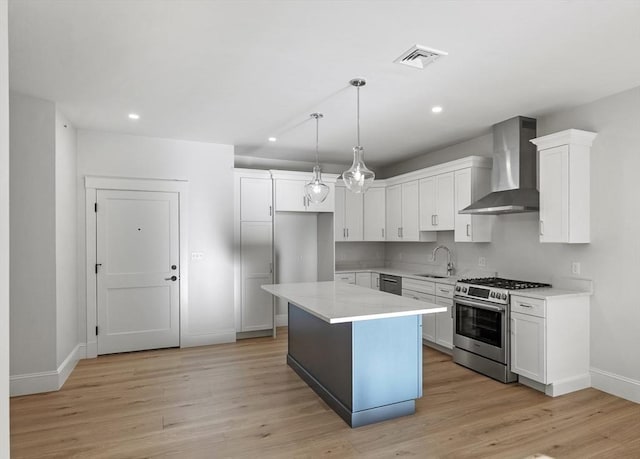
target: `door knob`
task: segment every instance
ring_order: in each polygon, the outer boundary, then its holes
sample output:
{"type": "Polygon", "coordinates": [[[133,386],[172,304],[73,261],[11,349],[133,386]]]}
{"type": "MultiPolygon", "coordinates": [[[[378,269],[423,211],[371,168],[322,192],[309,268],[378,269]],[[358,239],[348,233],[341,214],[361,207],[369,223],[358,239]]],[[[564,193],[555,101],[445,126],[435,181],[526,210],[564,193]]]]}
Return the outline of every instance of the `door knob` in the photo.
{"type": "Polygon", "coordinates": [[[173,275],[175,276],[168,277],[170,278],[165,278],[165,280],[177,281],[175,280],[177,280],[177,276],[173,275]]]}
{"type": "Polygon", "coordinates": [[[177,265],[173,264],[175,265],[171,265],[171,269],[174,270],[178,269],[177,268],[177,265]]]}

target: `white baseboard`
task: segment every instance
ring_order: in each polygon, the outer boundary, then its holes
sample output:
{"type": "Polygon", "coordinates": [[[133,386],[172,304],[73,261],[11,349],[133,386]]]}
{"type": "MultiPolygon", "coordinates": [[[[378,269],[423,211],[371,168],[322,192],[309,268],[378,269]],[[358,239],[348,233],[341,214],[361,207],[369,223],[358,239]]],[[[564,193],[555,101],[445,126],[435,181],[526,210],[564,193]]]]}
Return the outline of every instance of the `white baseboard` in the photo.
{"type": "Polygon", "coordinates": [[[59,390],[67,379],[75,367],[79,359],[84,357],[85,349],[85,344],[78,344],[69,354],[57,369],[52,371],[15,375],[10,376],[10,395],[13,396],[27,395],[31,394],[55,391],[59,390]]]}
{"type": "Polygon", "coordinates": [[[573,392],[591,387],[591,378],[589,373],[562,380],[553,383],[546,386],[545,394],[554,397],[559,396],[573,392]]]}
{"type": "Polygon", "coordinates": [[[91,341],[86,343],[85,351],[85,355],[83,358],[89,359],[98,357],[98,350],[97,341],[91,341]]]}
{"type": "Polygon", "coordinates": [[[232,343],[236,341],[236,331],[235,328],[221,331],[215,333],[196,335],[181,335],[180,346],[181,348],[202,346],[227,343],[232,343]]]}
{"type": "Polygon", "coordinates": [[[286,313],[284,314],[277,314],[276,317],[276,326],[280,327],[283,326],[288,326],[288,314],[286,313]]]}
{"type": "Polygon", "coordinates": [[[616,374],[592,367],[590,368],[591,376],[591,386],[602,391],[631,401],[636,403],[640,403],[640,381],[635,380],[616,374]]]}

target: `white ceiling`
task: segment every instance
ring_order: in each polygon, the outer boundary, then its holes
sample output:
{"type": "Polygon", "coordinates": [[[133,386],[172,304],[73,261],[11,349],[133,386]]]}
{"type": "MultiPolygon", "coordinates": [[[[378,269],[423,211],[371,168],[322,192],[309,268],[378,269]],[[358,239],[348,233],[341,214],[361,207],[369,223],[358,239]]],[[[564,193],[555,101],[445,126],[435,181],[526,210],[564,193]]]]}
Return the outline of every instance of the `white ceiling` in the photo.
{"type": "Polygon", "coordinates": [[[368,83],[361,91],[362,142],[369,165],[388,164],[487,132],[492,124],[517,115],[538,116],[640,85],[640,0],[575,1],[218,1],[10,0],[10,82],[13,89],[55,101],[76,127],[237,145],[235,154],[281,159],[312,160],[315,143],[315,125],[308,115],[318,110],[326,116],[320,123],[321,160],[349,164],[355,139],[356,91],[347,84],[352,77],[365,77],[368,83]],[[447,51],[449,55],[423,70],[393,64],[393,60],[415,43],[447,51]],[[135,123],[126,117],[129,112],[140,113],[141,119],[135,123]],[[431,111],[433,104],[445,107],[438,116],[431,111]],[[279,142],[267,143],[268,136],[277,136],[279,142]]]}

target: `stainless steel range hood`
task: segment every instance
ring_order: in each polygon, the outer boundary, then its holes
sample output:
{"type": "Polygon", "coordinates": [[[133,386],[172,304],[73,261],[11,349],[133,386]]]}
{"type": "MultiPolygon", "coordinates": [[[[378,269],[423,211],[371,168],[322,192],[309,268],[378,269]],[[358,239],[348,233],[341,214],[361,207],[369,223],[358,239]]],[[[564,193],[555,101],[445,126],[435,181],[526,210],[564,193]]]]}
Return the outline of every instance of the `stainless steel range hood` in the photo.
{"type": "Polygon", "coordinates": [[[532,118],[516,117],[497,124],[493,126],[493,140],[494,144],[492,174],[492,192],[459,212],[461,214],[470,214],[493,215],[512,213],[535,212],[539,210],[539,193],[536,187],[536,147],[529,141],[536,137],[536,120],[532,118]]]}

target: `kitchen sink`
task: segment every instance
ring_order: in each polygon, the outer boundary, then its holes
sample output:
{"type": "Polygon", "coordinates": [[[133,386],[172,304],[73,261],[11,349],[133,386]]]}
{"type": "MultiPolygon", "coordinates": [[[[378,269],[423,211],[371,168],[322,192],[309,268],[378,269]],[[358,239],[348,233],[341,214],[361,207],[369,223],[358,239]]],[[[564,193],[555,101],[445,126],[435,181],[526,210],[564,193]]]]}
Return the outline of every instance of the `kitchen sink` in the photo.
{"type": "Polygon", "coordinates": [[[443,276],[428,274],[414,274],[414,275],[422,277],[437,279],[441,279],[449,277],[447,276],[443,276]]]}

